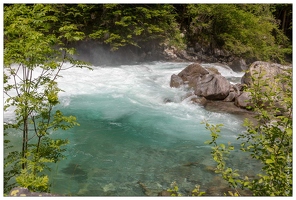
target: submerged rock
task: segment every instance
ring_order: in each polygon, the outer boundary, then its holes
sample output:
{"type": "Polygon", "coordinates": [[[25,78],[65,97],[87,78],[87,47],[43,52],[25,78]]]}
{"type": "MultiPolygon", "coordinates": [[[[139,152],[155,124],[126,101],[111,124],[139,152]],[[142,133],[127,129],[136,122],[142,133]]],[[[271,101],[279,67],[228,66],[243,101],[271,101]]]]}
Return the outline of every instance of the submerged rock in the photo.
{"type": "Polygon", "coordinates": [[[172,196],[172,192],[171,192],[164,190],[160,192],[159,191],[158,196],[172,196]]]}
{"type": "Polygon", "coordinates": [[[115,186],[111,183],[108,184],[103,187],[103,191],[105,192],[114,191],[116,190],[115,186]]]}

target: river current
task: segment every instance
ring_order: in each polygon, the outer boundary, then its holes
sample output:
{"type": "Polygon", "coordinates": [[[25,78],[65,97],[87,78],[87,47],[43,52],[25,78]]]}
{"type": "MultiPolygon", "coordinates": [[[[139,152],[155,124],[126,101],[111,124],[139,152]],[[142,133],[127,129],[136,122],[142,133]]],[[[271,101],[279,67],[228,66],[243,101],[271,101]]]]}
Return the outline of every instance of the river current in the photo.
{"type": "MultiPolygon", "coordinates": [[[[157,193],[170,187],[171,183],[175,181],[179,187],[179,191],[183,194],[188,194],[196,185],[200,185],[200,191],[208,191],[208,195],[216,195],[220,186],[225,184],[213,171],[215,164],[211,157],[211,147],[204,142],[211,139],[210,133],[201,122],[205,120],[213,124],[224,124],[219,142],[224,143],[230,142],[236,146],[235,154],[227,161],[229,165],[242,170],[247,174],[253,172],[256,166],[238,151],[239,147],[236,138],[245,129],[242,125],[242,120],[231,114],[206,111],[203,107],[191,103],[190,99],[184,98],[188,92],[185,88],[170,88],[170,78],[172,74],[177,74],[191,63],[151,62],[135,65],[109,66],[92,66],[93,70],[83,69],[72,69],[63,71],[58,81],[60,88],[65,91],[60,93],[60,105],[55,109],[59,109],[66,115],[75,115],[80,125],[66,131],[59,131],[51,133],[53,137],[58,138],[69,139],[70,143],[65,154],[67,158],[52,166],[52,170],[49,174],[52,185],[51,192],[63,195],[80,196],[144,196],[148,193],[154,197],[157,193]],[[144,185],[148,190],[143,190],[144,185]]],[[[232,82],[239,82],[243,74],[234,72],[228,67],[223,67],[213,64],[201,64],[205,67],[215,67],[224,76],[232,82]]],[[[6,116],[10,116],[8,112],[6,116]]]]}

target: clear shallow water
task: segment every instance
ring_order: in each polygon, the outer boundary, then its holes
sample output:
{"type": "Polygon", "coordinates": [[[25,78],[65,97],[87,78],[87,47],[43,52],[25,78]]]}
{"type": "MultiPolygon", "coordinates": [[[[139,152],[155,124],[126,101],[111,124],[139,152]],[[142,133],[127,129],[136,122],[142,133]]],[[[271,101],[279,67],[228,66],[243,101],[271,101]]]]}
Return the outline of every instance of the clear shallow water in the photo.
{"type": "MultiPolygon", "coordinates": [[[[136,65],[113,67],[106,67],[94,66],[92,71],[85,69],[74,69],[63,71],[62,77],[59,81],[59,87],[65,91],[60,94],[61,105],[57,108],[67,115],[75,115],[80,125],[68,131],[63,131],[52,133],[52,137],[69,139],[70,143],[67,148],[66,159],[53,166],[54,170],[50,174],[52,182],[52,193],[76,196],[145,196],[139,182],[148,187],[152,196],[163,190],[168,188],[172,182],[176,181],[180,189],[184,194],[193,189],[195,185],[201,185],[201,190],[205,191],[211,187],[217,188],[224,183],[217,179],[217,175],[210,170],[216,164],[212,161],[210,153],[211,148],[203,143],[210,138],[210,132],[205,129],[205,125],[200,123],[205,119],[214,124],[223,123],[220,141],[226,143],[230,141],[236,145],[236,136],[245,129],[241,126],[242,121],[232,115],[207,111],[200,107],[191,103],[188,99],[183,100],[188,92],[183,88],[169,88],[170,77],[173,73],[177,74],[191,63],[166,63],[156,62],[136,65]]],[[[239,168],[243,168],[247,173],[251,173],[256,165],[242,155],[236,153],[229,161],[230,165],[239,168]]],[[[222,75],[233,81],[239,81],[243,73],[236,73],[229,69],[209,64],[204,66],[216,67],[222,75]]]]}

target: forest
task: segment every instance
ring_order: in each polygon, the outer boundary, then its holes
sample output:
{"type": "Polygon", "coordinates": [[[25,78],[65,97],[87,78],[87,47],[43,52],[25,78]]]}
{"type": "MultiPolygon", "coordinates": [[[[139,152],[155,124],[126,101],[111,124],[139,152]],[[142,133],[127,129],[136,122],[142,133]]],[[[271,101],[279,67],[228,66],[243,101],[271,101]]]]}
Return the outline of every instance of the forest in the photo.
{"type": "MultiPolygon", "coordinates": [[[[75,67],[92,70],[90,64],[98,64],[90,57],[83,60],[77,54],[97,46],[102,47],[108,54],[120,55],[127,58],[121,64],[132,59],[126,54],[131,54],[141,58],[140,62],[164,60],[161,54],[165,48],[172,47],[179,52],[185,51],[189,54],[204,56],[214,56],[217,62],[226,63],[240,57],[250,63],[258,60],[283,64],[292,64],[292,4],[4,4],[3,30],[4,51],[3,90],[5,98],[4,107],[4,112],[15,108],[15,121],[3,121],[4,131],[4,195],[8,194],[11,189],[17,186],[25,187],[34,192],[50,192],[50,178],[45,172],[50,169],[49,163],[57,163],[65,157],[66,145],[70,142],[65,139],[56,139],[49,137],[52,131],[67,130],[79,125],[75,116],[65,114],[59,110],[55,109],[60,103],[58,94],[62,91],[57,84],[57,80],[63,70],[75,67]],[[18,145],[14,144],[7,137],[12,130],[19,131],[23,141],[18,145]],[[36,70],[41,72],[39,76],[35,76],[36,70]],[[65,63],[70,63],[71,67],[65,67],[65,63]]],[[[212,140],[208,143],[214,145],[212,154],[214,159],[218,164],[216,172],[222,174],[232,187],[248,188],[253,191],[252,195],[265,196],[292,196],[291,164],[292,120],[291,113],[287,116],[279,116],[268,113],[262,99],[270,101],[272,97],[278,97],[276,92],[258,94],[260,84],[267,85],[258,81],[257,88],[251,88],[254,100],[259,105],[254,110],[261,114],[264,128],[248,124],[249,135],[240,136],[249,140],[242,144],[244,151],[249,151],[257,159],[266,160],[264,168],[267,173],[252,181],[247,178],[237,178],[238,174],[230,168],[225,168],[224,155],[234,149],[217,144],[216,140],[220,131],[219,126],[212,126],[206,122],[206,127],[212,134],[212,140]],[[268,141],[272,139],[272,145],[266,143],[255,134],[263,130],[268,136],[268,141]],[[273,177],[279,177],[279,180],[273,181],[273,177]],[[275,144],[279,137],[281,142],[275,144]]],[[[291,72],[280,80],[288,83],[287,90],[281,100],[284,104],[283,108],[292,111],[291,72]]],[[[170,191],[173,195],[179,194],[178,189],[175,185],[170,191]]],[[[198,187],[191,194],[202,195],[198,187]]],[[[238,191],[230,195],[239,195],[238,191]]]]}
{"type": "MultiPolygon", "coordinates": [[[[259,60],[279,62],[291,61],[292,23],[292,4],[104,4],[56,4],[50,6],[50,11],[48,10],[45,15],[56,18],[48,26],[47,34],[53,33],[58,34],[58,30],[62,27],[67,27],[68,30],[84,38],[82,44],[101,45],[106,51],[110,51],[115,53],[129,51],[139,56],[144,54],[146,57],[142,61],[160,58],[160,53],[165,46],[174,46],[180,50],[184,49],[188,51],[196,54],[200,53],[210,55],[214,55],[222,61],[235,57],[239,57],[247,60],[254,61],[259,60]],[[151,57],[151,53],[156,55],[151,57]]],[[[84,46],[79,42],[74,40],[70,41],[64,38],[63,43],[77,47],[84,46]]],[[[5,9],[9,9],[9,5],[5,5],[5,9]]]]}

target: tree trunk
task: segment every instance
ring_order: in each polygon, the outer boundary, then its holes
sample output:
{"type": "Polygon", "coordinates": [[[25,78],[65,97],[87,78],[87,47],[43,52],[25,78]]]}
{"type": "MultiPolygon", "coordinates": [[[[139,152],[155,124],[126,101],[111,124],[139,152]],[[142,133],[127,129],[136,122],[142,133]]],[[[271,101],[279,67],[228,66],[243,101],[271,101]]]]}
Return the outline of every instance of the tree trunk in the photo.
{"type": "MultiPolygon", "coordinates": [[[[24,117],[23,122],[24,122],[23,127],[23,135],[22,150],[22,158],[26,158],[27,156],[26,154],[27,152],[28,135],[28,121],[27,117],[28,116],[24,117]]],[[[26,162],[22,163],[22,169],[25,169],[26,167],[26,163],[24,163],[26,162]]]]}

